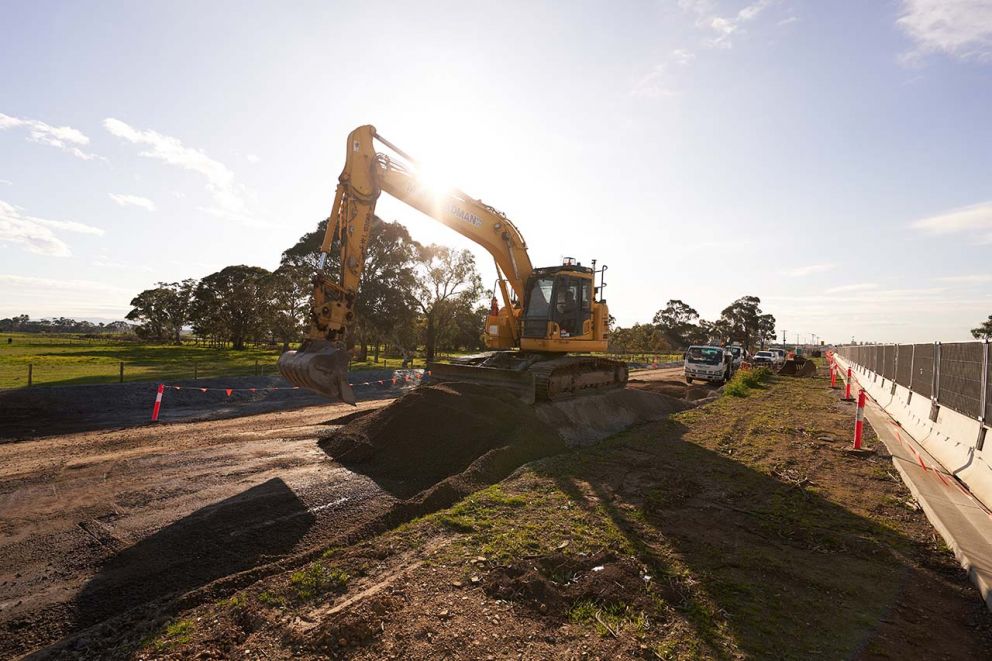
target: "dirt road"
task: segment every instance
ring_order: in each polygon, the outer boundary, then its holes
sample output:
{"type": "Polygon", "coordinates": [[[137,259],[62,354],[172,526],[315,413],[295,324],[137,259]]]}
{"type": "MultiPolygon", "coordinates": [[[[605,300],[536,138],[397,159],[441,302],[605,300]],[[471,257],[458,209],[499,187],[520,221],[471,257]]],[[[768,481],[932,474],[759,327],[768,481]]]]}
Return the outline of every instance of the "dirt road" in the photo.
{"type": "MultiPolygon", "coordinates": [[[[387,509],[392,499],[368,479],[336,465],[316,446],[315,437],[353,409],[345,405],[331,405],[226,420],[75,434],[0,446],[0,657],[27,652],[159,596],[191,590],[218,578],[240,572],[337,535],[387,509]]],[[[386,401],[360,403],[359,411],[381,407],[386,401]]]]}
{"type": "MultiPolygon", "coordinates": [[[[356,411],[347,405],[328,405],[228,419],[76,433],[0,445],[0,658],[27,653],[148,602],[189,592],[221,578],[252,570],[313,547],[348,540],[394,505],[397,499],[369,478],[352,472],[331,460],[314,442],[317,436],[346,421],[356,411]]],[[[678,381],[680,369],[634,373],[638,379],[678,381]]],[[[358,412],[381,407],[391,400],[360,402],[358,412]]]]}

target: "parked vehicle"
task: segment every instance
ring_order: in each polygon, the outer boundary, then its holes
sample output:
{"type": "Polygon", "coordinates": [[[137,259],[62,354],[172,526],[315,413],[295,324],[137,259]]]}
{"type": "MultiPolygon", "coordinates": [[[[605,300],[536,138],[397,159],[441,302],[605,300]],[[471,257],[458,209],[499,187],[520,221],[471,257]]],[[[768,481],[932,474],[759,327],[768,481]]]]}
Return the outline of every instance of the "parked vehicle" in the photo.
{"type": "Polygon", "coordinates": [[[692,383],[694,379],[716,382],[724,382],[732,376],[734,370],[732,353],[723,347],[713,346],[690,346],[685,354],[684,371],[687,383],[692,383]]]}
{"type": "Polygon", "coordinates": [[[759,351],[753,356],[751,361],[754,365],[761,366],[771,367],[775,365],[777,361],[777,355],[771,351],[767,350],[759,351]]]}
{"type": "Polygon", "coordinates": [[[782,349],[768,349],[775,357],[774,363],[779,366],[783,365],[787,358],[787,354],[786,350],[782,349]]]}
{"type": "Polygon", "coordinates": [[[732,363],[735,371],[740,368],[741,365],[746,356],[746,353],[742,346],[733,345],[726,348],[732,353],[732,363]]]}

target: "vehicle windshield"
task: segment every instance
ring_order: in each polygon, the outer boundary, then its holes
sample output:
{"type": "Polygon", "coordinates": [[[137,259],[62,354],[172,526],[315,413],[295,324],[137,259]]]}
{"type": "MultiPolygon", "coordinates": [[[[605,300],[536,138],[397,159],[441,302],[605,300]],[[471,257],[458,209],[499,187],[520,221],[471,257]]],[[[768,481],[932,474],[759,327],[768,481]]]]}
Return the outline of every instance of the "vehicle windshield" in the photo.
{"type": "Polygon", "coordinates": [[[772,352],[766,351],[759,351],[756,355],[756,356],[765,357],[770,357],[773,355],[772,352]]]}
{"type": "Polygon", "coordinates": [[[687,361],[692,364],[699,364],[716,365],[720,364],[723,358],[723,351],[719,349],[710,347],[690,347],[687,353],[687,361]]]}
{"type": "Polygon", "coordinates": [[[731,347],[730,350],[734,357],[739,357],[741,354],[741,348],[739,347],[731,347]]]}
{"type": "Polygon", "coordinates": [[[549,308],[554,282],[554,278],[539,278],[534,280],[528,296],[527,305],[525,316],[532,318],[549,318],[549,308]]]}

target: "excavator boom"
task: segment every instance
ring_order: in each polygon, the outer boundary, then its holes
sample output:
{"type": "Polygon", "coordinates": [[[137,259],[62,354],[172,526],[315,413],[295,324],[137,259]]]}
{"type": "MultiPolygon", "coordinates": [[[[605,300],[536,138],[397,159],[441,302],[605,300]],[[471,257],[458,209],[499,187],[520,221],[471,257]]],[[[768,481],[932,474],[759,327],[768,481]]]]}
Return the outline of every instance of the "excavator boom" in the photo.
{"type": "Polygon", "coordinates": [[[532,402],[537,391],[569,393],[626,383],[626,366],[603,368],[602,359],[572,359],[558,369],[535,370],[535,363],[563,357],[566,352],[606,351],[608,310],[595,285],[597,271],[567,258],[563,266],[538,269],[533,268],[522,234],[503,213],[455,188],[439,191],[425,184],[418,176],[416,161],[378,134],[370,124],[356,128],[348,137],[346,162],[340,178],[322,244],[310,313],[310,329],[299,352],[285,352],[279,360],[280,371],[291,383],[352,404],[356,401],[347,380],[348,349],[346,333],[354,321],[354,307],[365,263],[369,234],[378,197],[384,192],[444,224],[486,249],[494,257],[503,307],[496,305],[487,319],[483,336],[487,347],[498,352],[485,363],[464,369],[439,367],[438,375],[459,374],[458,381],[473,375],[519,391],[532,402]],[[335,244],[339,251],[340,274],[331,274],[324,268],[327,256],[335,244]],[[391,150],[392,154],[376,152],[375,140],[391,150]]]}

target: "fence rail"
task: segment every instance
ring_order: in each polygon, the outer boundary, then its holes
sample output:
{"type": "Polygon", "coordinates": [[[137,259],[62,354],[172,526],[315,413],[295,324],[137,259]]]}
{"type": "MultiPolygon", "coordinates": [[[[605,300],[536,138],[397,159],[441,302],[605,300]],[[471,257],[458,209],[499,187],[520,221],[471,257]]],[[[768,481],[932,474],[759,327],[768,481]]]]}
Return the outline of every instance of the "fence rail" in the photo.
{"type": "Polygon", "coordinates": [[[904,345],[845,346],[836,348],[836,352],[876,379],[880,378],[906,388],[917,395],[931,399],[935,407],[944,406],[988,425],[992,418],[992,358],[992,343],[985,341],[904,345]]]}
{"type": "MultiPolygon", "coordinates": [[[[252,364],[232,364],[228,361],[129,361],[86,363],[49,362],[45,360],[33,362],[0,365],[0,389],[57,385],[81,385],[119,383],[142,381],[171,381],[253,376],[266,377],[279,375],[276,358],[257,360],[252,364]]],[[[636,366],[659,364],[682,360],[681,354],[624,353],[608,353],[607,357],[636,366]]],[[[356,371],[375,369],[425,366],[424,359],[419,355],[408,365],[401,365],[401,359],[382,358],[379,363],[368,361],[351,363],[350,369],[356,371]]],[[[438,355],[438,360],[446,360],[454,354],[438,355]]]]}

